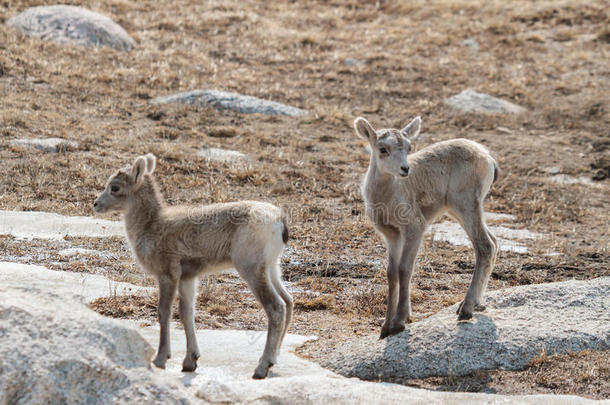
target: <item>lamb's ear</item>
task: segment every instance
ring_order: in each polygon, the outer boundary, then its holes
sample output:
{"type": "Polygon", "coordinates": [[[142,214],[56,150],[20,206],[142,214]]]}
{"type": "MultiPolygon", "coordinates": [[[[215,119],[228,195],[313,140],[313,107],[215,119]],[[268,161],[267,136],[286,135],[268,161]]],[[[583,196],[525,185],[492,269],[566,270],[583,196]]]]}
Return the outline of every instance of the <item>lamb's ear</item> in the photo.
{"type": "Polygon", "coordinates": [[[141,184],[144,176],[146,172],[147,160],[144,156],[139,156],[135,161],[132,167],[131,174],[132,179],[137,188],[141,184]]]}
{"type": "Polygon", "coordinates": [[[156,158],[153,154],[149,153],[144,156],[146,159],[146,172],[149,173],[153,173],[156,167],[156,158]]]}
{"type": "Polygon", "coordinates": [[[420,132],[421,126],[421,119],[418,115],[418,117],[414,118],[408,125],[401,130],[401,134],[411,141],[412,141],[418,138],[420,132]]]}
{"type": "Polygon", "coordinates": [[[357,117],[354,122],[354,128],[358,136],[370,142],[376,139],[376,133],[374,129],[370,123],[366,119],[362,117],[357,117]]]}

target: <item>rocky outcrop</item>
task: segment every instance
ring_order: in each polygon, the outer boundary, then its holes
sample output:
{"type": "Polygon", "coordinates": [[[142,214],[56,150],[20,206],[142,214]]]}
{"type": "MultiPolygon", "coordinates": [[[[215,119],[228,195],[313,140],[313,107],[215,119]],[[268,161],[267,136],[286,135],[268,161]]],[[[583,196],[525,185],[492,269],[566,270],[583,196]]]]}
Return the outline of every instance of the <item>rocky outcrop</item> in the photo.
{"type": "Polygon", "coordinates": [[[68,294],[56,295],[51,287],[10,287],[0,284],[0,403],[40,404],[47,403],[185,403],[189,397],[178,387],[160,380],[149,368],[154,350],[135,330],[122,326],[119,322],[104,318],[90,310],[68,294]]]}
{"type": "Polygon", "coordinates": [[[152,102],[156,104],[181,103],[201,106],[210,105],[219,110],[229,110],[240,113],[249,114],[264,114],[271,115],[300,116],[306,114],[307,112],[298,108],[272,101],[265,100],[250,96],[243,95],[236,93],[214,90],[195,90],[193,91],[180,93],[168,96],[155,98],[152,102]]]}
{"type": "Polygon", "coordinates": [[[9,19],[7,24],[18,29],[26,34],[38,37],[47,40],[51,40],[62,43],[72,43],[83,46],[106,46],[122,51],[131,50],[135,45],[134,40],[126,33],[124,29],[107,17],[80,7],[64,5],[46,6],[32,7],[9,19]]]}
{"type": "Polygon", "coordinates": [[[228,150],[217,148],[204,147],[203,150],[199,151],[197,155],[204,158],[208,160],[223,162],[244,162],[247,160],[247,156],[240,152],[232,150],[228,150]]]}
{"type": "Polygon", "coordinates": [[[517,114],[525,112],[527,109],[512,103],[483,93],[479,93],[469,89],[467,89],[456,95],[445,100],[446,103],[451,106],[460,111],[468,113],[485,113],[508,114],[517,114]]]}
{"type": "MultiPolygon", "coordinates": [[[[588,404],[594,401],[572,396],[536,395],[517,396],[429,391],[392,384],[383,384],[345,378],[295,355],[292,351],[310,337],[287,334],[278,363],[267,380],[251,380],[251,369],[265,343],[265,331],[197,330],[201,351],[200,366],[196,373],[181,373],[181,363],[186,351],[184,333],[174,323],[171,329],[172,355],[165,370],[147,368],[159,337],[158,325],[142,327],[142,321],[114,320],[103,318],[82,305],[79,298],[71,295],[69,287],[79,290],[80,284],[65,278],[60,289],[57,284],[14,277],[8,276],[0,281],[0,403],[117,403],[134,404],[199,402],[203,403],[318,404],[385,403],[403,402],[417,404],[441,403],[462,404],[478,403],[493,404],[588,404]]],[[[518,306],[521,300],[533,300],[529,296],[507,294],[496,306],[518,306]]],[[[572,300],[563,299],[564,306],[584,309],[579,302],[583,297],[579,295],[572,300]]],[[[361,356],[364,351],[360,345],[349,345],[344,353],[353,352],[361,356]]],[[[588,319],[599,313],[595,309],[590,316],[583,316],[586,325],[592,325],[588,319]]],[[[591,293],[593,301],[599,298],[600,292],[596,287],[591,293]]],[[[0,262],[0,273],[7,268],[10,264],[0,262]]],[[[530,291],[534,295],[555,293],[530,291]]],[[[33,269],[42,272],[43,268],[33,269]]]]}
{"type": "Polygon", "coordinates": [[[78,148],[78,143],[73,141],[66,140],[61,138],[45,138],[43,139],[16,139],[11,141],[11,145],[21,147],[34,148],[45,152],[49,152],[53,153],[74,150],[78,148]]]}
{"type": "Polygon", "coordinates": [[[582,351],[587,349],[602,350],[610,349],[610,276],[587,281],[573,281],[516,287],[489,293],[486,298],[487,311],[475,314],[472,322],[457,322],[456,304],[424,320],[409,325],[404,332],[384,340],[379,340],[377,335],[355,339],[336,348],[335,355],[323,364],[343,375],[366,379],[421,378],[432,376],[466,375],[478,370],[489,370],[493,369],[516,370],[525,368],[540,353],[557,354],[582,351]]]}

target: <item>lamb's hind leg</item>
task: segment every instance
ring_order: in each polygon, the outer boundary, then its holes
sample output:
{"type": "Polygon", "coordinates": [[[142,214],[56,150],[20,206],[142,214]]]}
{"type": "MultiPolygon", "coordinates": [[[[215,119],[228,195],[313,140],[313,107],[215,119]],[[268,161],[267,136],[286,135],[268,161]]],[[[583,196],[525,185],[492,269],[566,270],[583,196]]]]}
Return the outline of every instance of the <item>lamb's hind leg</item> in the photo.
{"type": "Polygon", "coordinates": [[[472,318],[473,312],[484,310],[483,301],[482,297],[486,287],[495,260],[497,245],[487,228],[484,221],[482,204],[481,200],[469,206],[464,205],[462,209],[455,213],[470,239],[473,245],[475,252],[475,267],[473,277],[465,298],[458,308],[457,312],[459,316],[458,320],[466,320],[472,318]]]}
{"type": "Polygon", "coordinates": [[[281,281],[281,271],[278,263],[275,263],[270,270],[271,270],[269,274],[272,285],[284,301],[286,305],[286,313],[285,320],[280,341],[278,347],[278,351],[280,348],[291,321],[293,310],[294,305],[292,296],[290,294],[283,285],[281,281]]]}
{"type": "Polygon", "coordinates": [[[193,372],[197,367],[197,361],[200,355],[196,338],[194,323],[194,302],[196,294],[197,277],[184,277],[180,279],[179,288],[180,301],[179,308],[181,321],[186,335],[186,355],[183,361],[182,371],[187,372],[193,372]]]}
{"type": "Polygon", "coordinates": [[[286,304],[271,283],[267,274],[267,269],[262,265],[252,266],[242,269],[238,268],[238,272],[245,280],[249,286],[255,297],[263,306],[268,318],[268,332],[264,351],[252,378],[261,379],[266,377],[270,368],[276,363],[279,350],[279,345],[281,341],[286,323],[286,304]]]}

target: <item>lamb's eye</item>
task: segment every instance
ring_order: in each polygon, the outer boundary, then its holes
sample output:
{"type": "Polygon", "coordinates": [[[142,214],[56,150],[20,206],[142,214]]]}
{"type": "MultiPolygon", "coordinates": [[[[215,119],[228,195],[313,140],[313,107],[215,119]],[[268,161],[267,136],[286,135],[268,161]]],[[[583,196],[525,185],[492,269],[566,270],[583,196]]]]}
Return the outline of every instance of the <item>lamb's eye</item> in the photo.
{"type": "Polygon", "coordinates": [[[111,192],[114,193],[118,192],[119,190],[119,186],[115,185],[112,185],[111,188],[111,192]]]}
{"type": "Polygon", "coordinates": [[[384,147],[383,147],[379,148],[379,150],[380,154],[385,155],[389,154],[388,153],[388,150],[384,147]]]}

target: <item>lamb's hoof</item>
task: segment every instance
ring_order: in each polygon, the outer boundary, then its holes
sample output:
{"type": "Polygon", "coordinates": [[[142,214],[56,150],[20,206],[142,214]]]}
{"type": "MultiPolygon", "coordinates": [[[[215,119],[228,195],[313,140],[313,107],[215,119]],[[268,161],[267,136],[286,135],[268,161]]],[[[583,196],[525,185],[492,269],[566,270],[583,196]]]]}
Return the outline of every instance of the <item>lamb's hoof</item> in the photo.
{"type": "Polygon", "coordinates": [[[200,356],[198,352],[196,352],[186,356],[183,361],[182,370],[182,372],[192,372],[196,370],[197,366],[197,360],[198,360],[200,356]]]}
{"type": "Polygon", "coordinates": [[[462,301],[459,306],[457,311],[458,317],[458,321],[462,321],[469,320],[473,317],[473,311],[466,308],[465,301],[462,301]]]}
{"type": "Polygon", "coordinates": [[[164,369],[165,369],[166,362],[169,357],[170,356],[161,356],[157,355],[155,359],[154,358],[153,363],[157,368],[164,369]]]}
{"type": "Polygon", "coordinates": [[[392,326],[390,329],[390,335],[395,335],[405,330],[405,324],[399,324],[392,326]]]}
{"type": "Polygon", "coordinates": [[[458,321],[464,321],[472,319],[472,313],[463,312],[458,315],[458,321]]]}
{"type": "Polygon", "coordinates": [[[484,312],[486,310],[486,306],[479,304],[475,304],[474,309],[475,312],[484,312]]]}
{"type": "Polygon", "coordinates": [[[267,365],[269,366],[258,366],[255,371],[252,377],[254,379],[263,379],[267,377],[269,369],[270,369],[271,365],[267,365]]]}
{"type": "Polygon", "coordinates": [[[406,324],[402,323],[400,324],[396,324],[390,327],[382,327],[380,338],[381,340],[386,338],[386,337],[395,335],[405,330],[405,325],[406,324]]]}
{"type": "Polygon", "coordinates": [[[195,362],[187,362],[186,359],[183,363],[182,370],[182,372],[193,372],[195,371],[197,367],[197,363],[195,362]]]}

